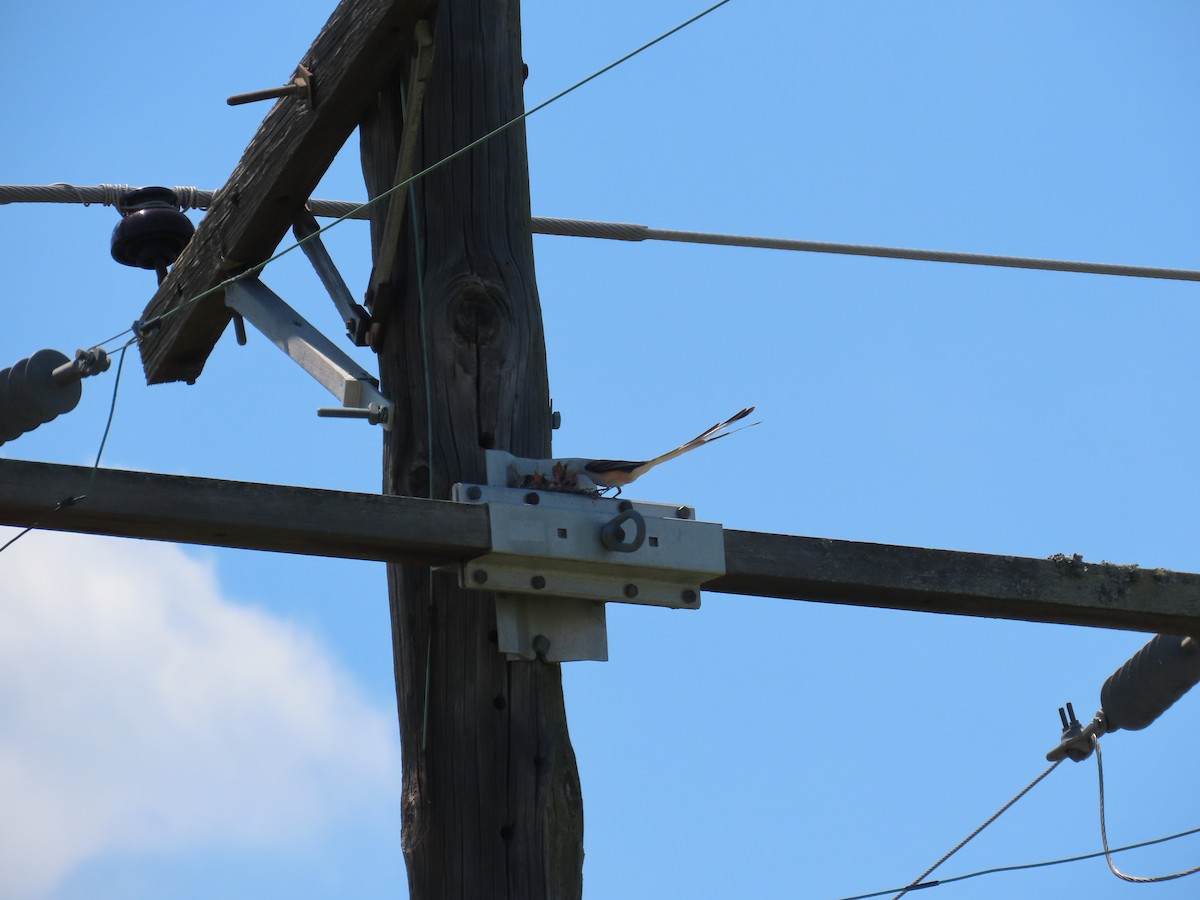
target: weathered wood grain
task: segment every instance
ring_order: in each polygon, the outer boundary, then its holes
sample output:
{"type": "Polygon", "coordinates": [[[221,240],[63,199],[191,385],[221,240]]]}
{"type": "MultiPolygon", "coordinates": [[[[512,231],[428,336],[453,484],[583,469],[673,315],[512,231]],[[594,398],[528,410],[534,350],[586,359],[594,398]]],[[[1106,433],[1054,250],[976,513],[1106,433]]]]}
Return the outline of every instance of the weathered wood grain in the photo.
{"type": "Polygon", "coordinates": [[[428,565],[481,555],[491,547],[488,520],[485,508],[449,502],[120,470],[99,469],[0,459],[0,523],[44,529],[321,556],[387,561],[408,560],[428,565]],[[82,495],[86,498],[55,512],[61,500],[82,495]]]}
{"type": "Polygon", "coordinates": [[[726,574],[703,585],[707,591],[830,602],[851,605],[1176,634],[1200,634],[1200,575],[1126,565],[1086,562],[1072,555],[1041,559],[725,530],[726,574]]]}
{"type": "MultiPolygon", "coordinates": [[[[448,897],[568,900],[582,895],[583,817],[579,778],[567,727],[560,666],[543,660],[509,661],[497,651],[493,595],[462,589],[424,567],[389,565],[404,778],[404,845],[413,900],[448,897]]],[[[444,498],[453,482],[485,480],[485,447],[543,459],[550,451],[550,412],[544,336],[534,275],[525,131],[519,125],[424,178],[413,187],[416,216],[406,215],[395,243],[388,239],[383,209],[371,220],[376,264],[396,275],[379,281],[374,307],[384,315],[380,367],[384,393],[395,402],[396,424],[386,438],[384,491],[444,498]]],[[[442,0],[434,36],[436,50],[425,101],[414,168],[419,171],[516,117],[523,109],[518,0],[442,0]]],[[[403,130],[398,93],[409,70],[401,65],[362,132],[364,172],[370,197],[392,187],[403,130]]]]}

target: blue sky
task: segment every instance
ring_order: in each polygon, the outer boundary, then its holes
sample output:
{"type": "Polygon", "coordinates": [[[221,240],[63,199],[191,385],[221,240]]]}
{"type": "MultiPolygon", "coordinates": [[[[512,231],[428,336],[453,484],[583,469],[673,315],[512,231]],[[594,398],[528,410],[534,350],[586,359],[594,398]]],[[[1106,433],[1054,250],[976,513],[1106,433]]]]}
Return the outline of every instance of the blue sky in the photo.
{"type": "MultiPolygon", "coordinates": [[[[650,457],[752,402],[764,424],[657,470],[627,493],[646,500],[688,503],[726,527],[1037,557],[1079,552],[1089,559],[1199,571],[1195,284],[720,248],[540,237],[534,241],[561,455],[650,457]]],[[[692,230],[1195,268],[1196,122],[1187,113],[1200,85],[1192,46],[1199,15],[1192,3],[734,3],[528,120],[533,213],[692,230]]],[[[0,897],[46,900],[116,897],[404,897],[386,590],[382,565],[36,533],[0,555],[0,897]]],[[[1064,700],[1090,716],[1104,678],[1146,641],[1146,635],[707,594],[698,613],[609,605],[610,662],[568,665],[563,680],[585,797],[587,897],[838,897],[904,885],[1042,771],[1064,700]]],[[[225,106],[225,96],[285,82],[332,6],[216,3],[6,5],[0,45],[8,64],[0,183],[222,185],[268,108],[225,106]]],[[[379,490],[380,433],[363,423],[317,420],[325,393],[253,333],[245,349],[224,338],[197,384],[145,387],[130,356],[104,463],[145,470],[367,491],[379,490]]],[[[125,329],[153,294],[154,275],[112,263],[107,244],[117,214],[100,206],[0,206],[0,258],[7,263],[0,366],[47,346],[70,352],[125,329]]],[[[1110,839],[1121,845],[1195,827],[1197,699],[1189,695],[1149,730],[1106,738],[1110,839]]],[[[683,0],[566,4],[525,0],[526,103],[532,106],[701,9],[683,0]]],[[[944,876],[1098,850],[1095,763],[1066,764],[940,871],[944,876]]],[[[112,392],[112,373],[90,381],[79,409],[0,449],[9,458],[91,464],[112,392]]],[[[1134,894],[1095,861],[932,888],[938,898],[1134,894]]],[[[340,334],[333,311],[301,254],[289,255],[262,278],[332,337],[340,334]]],[[[356,294],[369,278],[367,227],[347,222],[326,240],[356,294]]],[[[1170,872],[1196,863],[1196,837],[1120,858],[1136,874],[1170,872]]],[[[344,201],[364,198],[354,137],[314,195],[344,201]]],[[[1155,889],[1159,898],[1195,896],[1187,878],[1155,889]]]]}

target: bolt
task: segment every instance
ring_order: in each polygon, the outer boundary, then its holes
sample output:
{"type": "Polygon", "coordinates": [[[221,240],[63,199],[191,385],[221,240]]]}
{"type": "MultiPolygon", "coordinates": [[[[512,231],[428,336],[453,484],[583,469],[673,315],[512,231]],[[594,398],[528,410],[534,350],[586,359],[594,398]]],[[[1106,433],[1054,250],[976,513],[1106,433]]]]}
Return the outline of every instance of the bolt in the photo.
{"type": "Polygon", "coordinates": [[[685,589],[682,593],[682,599],[685,603],[692,604],[696,603],[698,600],[698,592],[693,589],[685,589]]]}
{"type": "Polygon", "coordinates": [[[530,492],[526,494],[524,499],[526,504],[531,505],[538,505],[540,502],[540,495],[536,492],[530,492]]]}
{"type": "Polygon", "coordinates": [[[239,94],[227,98],[227,104],[231,106],[240,105],[263,100],[280,98],[301,93],[303,89],[299,84],[293,83],[284,86],[239,94]]]}
{"type": "Polygon", "coordinates": [[[693,518],[694,514],[694,509],[686,506],[679,506],[676,511],[676,517],[685,520],[693,518]]]}
{"type": "Polygon", "coordinates": [[[638,587],[633,583],[625,585],[623,592],[626,598],[633,599],[639,595],[638,587]]]}
{"type": "Polygon", "coordinates": [[[534,589],[540,590],[545,588],[546,584],[546,579],[540,575],[536,575],[531,580],[531,584],[534,589]]]}
{"type": "Polygon", "coordinates": [[[472,579],[478,584],[483,584],[487,582],[488,578],[488,573],[482,569],[475,569],[472,574],[472,579]]]}
{"type": "Polygon", "coordinates": [[[466,494],[467,494],[468,499],[476,501],[482,498],[482,489],[478,486],[473,485],[468,487],[466,494]]]}
{"type": "Polygon", "coordinates": [[[537,634],[532,641],[532,647],[535,653],[539,657],[544,658],[548,652],[551,644],[549,638],[541,634],[537,634]]]}

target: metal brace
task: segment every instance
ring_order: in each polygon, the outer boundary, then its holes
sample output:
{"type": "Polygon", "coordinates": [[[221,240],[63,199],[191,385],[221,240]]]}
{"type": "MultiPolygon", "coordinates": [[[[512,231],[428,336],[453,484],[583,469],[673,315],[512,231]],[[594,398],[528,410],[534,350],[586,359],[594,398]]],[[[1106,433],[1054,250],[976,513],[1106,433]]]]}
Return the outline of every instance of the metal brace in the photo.
{"type": "Polygon", "coordinates": [[[298,213],[294,221],[293,232],[302,250],[312,265],[331,298],[347,330],[347,335],[356,346],[369,346],[372,320],[366,309],[355,301],[349,289],[320,237],[320,227],[313,215],[306,209],[298,213]]]}
{"type": "Polygon", "coordinates": [[[378,391],[378,381],[257,278],[246,278],[230,283],[225,290],[225,302],[228,307],[249,321],[278,347],[335,396],[342,407],[318,409],[318,415],[326,417],[359,417],[390,430],[392,403],[378,391]]]}
{"type": "Polygon", "coordinates": [[[455,485],[454,500],[488,505],[492,552],[458,565],[459,580],[462,587],[497,591],[498,648],[514,659],[538,656],[537,638],[548,639],[540,654],[550,661],[607,660],[607,638],[603,604],[611,601],[686,609],[699,609],[701,584],[725,572],[723,527],[719,524],[695,521],[692,507],[597,497],[593,494],[540,491],[508,486],[508,471],[531,463],[551,470],[555,461],[522,460],[500,451],[488,451],[489,485],[455,485]]]}

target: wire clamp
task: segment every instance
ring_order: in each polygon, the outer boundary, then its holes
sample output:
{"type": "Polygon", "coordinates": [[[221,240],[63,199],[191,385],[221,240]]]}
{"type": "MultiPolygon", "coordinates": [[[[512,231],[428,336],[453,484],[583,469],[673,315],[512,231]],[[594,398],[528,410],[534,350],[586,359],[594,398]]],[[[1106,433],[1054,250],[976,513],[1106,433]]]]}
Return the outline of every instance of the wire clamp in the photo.
{"type": "Polygon", "coordinates": [[[1059,713],[1062,724],[1062,735],[1060,741],[1046,756],[1047,761],[1056,762],[1068,757],[1075,762],[1080,762],[1090,757],[1094,749],[1094,739],[1102,736],[1108,731],[1103,711],[1098,712],[1094,720],[1084,727],[1077,718],[1072,704],[1068,702],[1065,708],[1059,708],[1059,713]]]}

